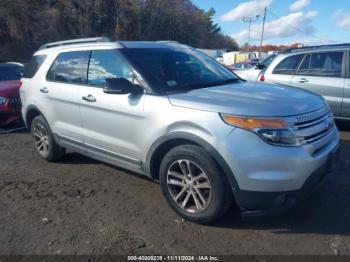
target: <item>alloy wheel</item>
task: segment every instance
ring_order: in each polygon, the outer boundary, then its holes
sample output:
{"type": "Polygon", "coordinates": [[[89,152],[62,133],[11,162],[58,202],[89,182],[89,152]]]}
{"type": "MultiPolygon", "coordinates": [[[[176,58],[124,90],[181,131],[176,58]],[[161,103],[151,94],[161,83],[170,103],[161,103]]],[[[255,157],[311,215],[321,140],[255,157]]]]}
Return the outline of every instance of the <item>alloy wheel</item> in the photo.
{"type": "Polygon", "coordinates": [[[50,144],[48,134],[45,128],[42,124],[39,123],[34,127],[33,132],[35,145],[38,151],[41,155],[46,156],[49,152],[50,148],[50,144]]]}
{"type": "Polygon", "coordinates": [[[202,212],[209,206],[211,199],[212,195],[212,191],[210,181],[207,175],[200,166],[192,161],[184,159],[175,161],[171,164],[168,170],[167,175],[167,183],[168,189],[172,198],[179,207],[184,210],[191,213],[198,213],[202,212]]]}

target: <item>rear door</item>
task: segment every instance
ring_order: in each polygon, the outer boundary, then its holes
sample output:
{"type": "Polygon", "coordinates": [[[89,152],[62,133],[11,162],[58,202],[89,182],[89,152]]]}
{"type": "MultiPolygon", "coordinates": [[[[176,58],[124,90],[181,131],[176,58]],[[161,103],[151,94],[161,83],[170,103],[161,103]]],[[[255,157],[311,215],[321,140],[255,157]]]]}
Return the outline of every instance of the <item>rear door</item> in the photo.
{"type": "Polygon", "coordinates": [[[342,104],[341,117],[344,118],[350,119],[350,53],[348,50],[347,54],[345,66],[346,70],[346,75],[344,91],[344,95],[342,104]]]}
{"type": "Polygon", "coordinates": [[[60,136],[60,139],[77,144],[81,144],[83,141],[82,130],[81,132],[82,125],[78,100],[79,87],[87,82],[87,69],[90,51],[71,51],[58,54],[58,55],[51,66],[46,76],[46,84],[40,87],[40,94],[45,100],[43,107],[44,110],[51,110],[45,113],[45,114],[54,133],[60,136]]]}
{"type": "Polygon", "coordinates": [[[267,72],[265,75],[266,79],[265,81],[268,82],[285,85],[291,85],[292,83],[292,78],[296,71],[304,55],[302,54],[298,54],[300,55],[292,55],[285,58],[280,62],[279,62],[275,68],[273,68],[272,72],[268,73],[269,69],[268,67],[267,72]]]}
{"type": "Polygon", "coordinates": [[[80,88],[79,93],[79,100],[84,129],[83,132],[85,144],[89,151],[89,154],[96,158],[121,165],[126,162],[128,164],[140,165],[140,161],[142,153],[141,145],[143,144],[142,133],[145,132],[144,127],[144,94],[133,95],[131,94],[108,94],[103,91],[107,78],[125,78],[135,83],[134,74],[131,67],[117,49],[110,49],[108,50],[92,50],[89,64],[87,85],[80,88]]]}
{"type": "Polygon", "coordinates": [[[343,61],[345,56],[343,51],[327,51],[325,52],[317,52],[308,54],[305,56],[292,81],[292,86],[303,88],[307,90],[312,91],[321,95],[325,98],[331,107],[334,115],[338,118],[340,116],[343,97],[345,81],[345,70],[343,61]]]}

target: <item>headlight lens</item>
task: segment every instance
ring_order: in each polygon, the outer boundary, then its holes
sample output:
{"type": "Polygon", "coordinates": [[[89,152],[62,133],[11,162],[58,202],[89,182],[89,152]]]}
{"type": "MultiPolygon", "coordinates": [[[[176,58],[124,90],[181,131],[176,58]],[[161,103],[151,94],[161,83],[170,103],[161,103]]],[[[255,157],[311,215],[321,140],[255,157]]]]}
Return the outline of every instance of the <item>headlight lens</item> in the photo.
{"type": "Polygon", "coordinates": [[[298,145],[298,141],[297,140],[291,131],[287,129],[274,129],[276,130],[270,129],[261,129],[256,132],[266,141],[266,142],[278,145],[290,145],[288,146],[298,145]]]}
{"type": "Polygon", "coordinates": [[[284,119],[278,118],[264,118],[244,117],[224,114],[220,114],[224,122],[230,125],[249,130],[254,132],[264,140],[268,143],[276,145],[287,146],[298,146],[299,142],[289,128],[287,123],[284,119]]]}
{"type": "Polygon", "coordinates": [[[4,104],[6,102],[6,98],[4,97],[0,97],[0,104],[4,104]]]}

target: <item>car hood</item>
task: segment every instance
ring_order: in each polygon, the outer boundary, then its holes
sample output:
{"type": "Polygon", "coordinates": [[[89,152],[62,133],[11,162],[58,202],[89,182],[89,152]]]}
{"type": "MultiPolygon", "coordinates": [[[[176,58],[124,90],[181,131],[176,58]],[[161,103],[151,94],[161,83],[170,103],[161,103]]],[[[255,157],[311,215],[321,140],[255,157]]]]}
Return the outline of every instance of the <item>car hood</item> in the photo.
{"type": "Polygon", "coordinates": [[[19,96],[19,89],[20,81],[0,81],[0,96],[19,96]]]}
{"type": "Polygon", "coordinates": [[[302,89],[279,85],[268,84],[257,82],[244,82],[212,87],[197,89],[185,93],[169,94],[169,100],[172,105],[201,110],[223,113],[246,116],[260,116],[265,117],[288,116],[301,114],[313,111],[321,108],[325,106],[324,99],[318,95],[302,89]]]}

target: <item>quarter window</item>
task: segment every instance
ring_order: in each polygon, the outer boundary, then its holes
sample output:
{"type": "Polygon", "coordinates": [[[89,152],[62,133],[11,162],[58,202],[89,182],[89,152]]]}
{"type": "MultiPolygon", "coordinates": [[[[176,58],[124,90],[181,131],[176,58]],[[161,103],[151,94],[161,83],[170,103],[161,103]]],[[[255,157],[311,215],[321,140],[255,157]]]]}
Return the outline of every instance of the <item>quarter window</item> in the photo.
{"type": "Polygon", "coordinates": [[[294,74],[303,56],[304,55],[296,55],[288,57],[278,64],[273,71],[273,74],[283,74],[290,75],[294,74]]]}
{"type": "Polygon", "coordinates": [[[106,79],[111,78],[125,78],[132,82],[135,82],[133,71],[124,58],[118,51],[114,50],[96,50],[92,52],[89,65],[88,76],[88,85],[92,85],[98,87],[105,87],[106,79]]]}
{"type": "Polygon", "coordinates": [[[57,57],[55,61],[52,65],[47,75],[47,79],[50,81],[62,82],[66,83],[79,84],[86,84],[87,70],[90,51],[77,51],[75,52],[70,52],[62,53],[57,57]]]}
{"type": "Polygon", "coordinates": [[[24,68],[24,73],[23,77],[26,78],[32,78],[36,73],[44,61],[46,57],[46,55],[35,55],[37,56],[33,56],[30,61],[24,68]]]}
{"type": "Polygon", "coordinates": [[[318,76],[335,77],[340,77],[341,75],[342,68],[343,52],[324,52],[322,53],[315,53],[307,55],[304,60],[297,73],[301,75],[318,76]]]}

